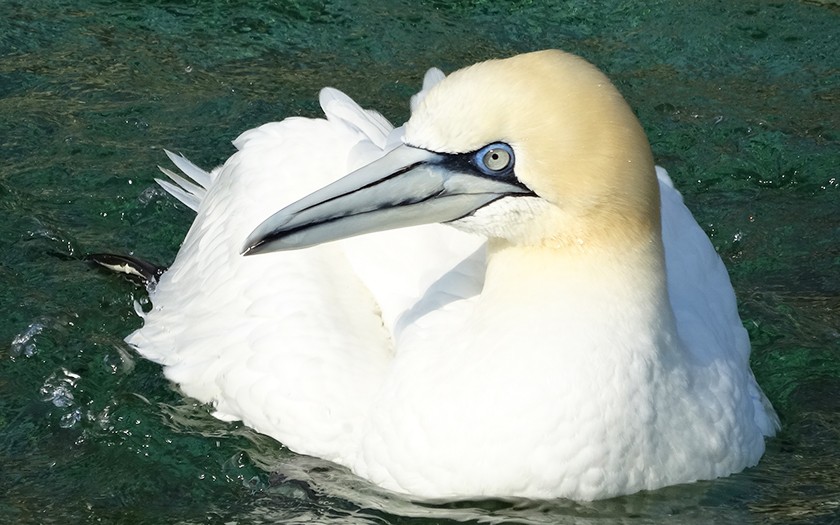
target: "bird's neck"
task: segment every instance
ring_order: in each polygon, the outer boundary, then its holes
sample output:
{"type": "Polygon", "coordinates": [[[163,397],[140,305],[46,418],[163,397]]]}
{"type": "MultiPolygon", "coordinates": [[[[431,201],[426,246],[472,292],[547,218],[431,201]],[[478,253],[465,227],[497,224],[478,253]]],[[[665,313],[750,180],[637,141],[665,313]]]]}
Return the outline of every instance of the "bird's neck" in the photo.
{"type": "Polygon", "coordinates": [[[585,283],[586,287],[593,283],[614,286],[627,279],[651,291],[666,292],[664,250],[660,235],[653,233],[648,235],[633,234],[624,236],[617,234],[605,239],[588,240],[584,236],[579,239],[564,238],[562,242],[546,242],[539,244],[515,244],[502,239],[492,239],[488,240],[486,289],[508,284],[521,285],[527,282],[537,280],[542,282],[544,286],[550,283],[585,283]]]}
{"type": "Polygon", "coordinates": [[[617,244],[610,248],[593,246],[587,247],[518,246],[500,242],[491,242],[488,251],[488,263],[485,284],[482,294],[489,317],[515,316],[519,323],[569,342],[563,347],[573,351],[576,343],[580,351],[589,352],[588,346],[609,347],[613,342],[646,351],[656,352],[676,339],[676,329],[668,296],[661,238],[654,236],[645,242],[617,244]]]}

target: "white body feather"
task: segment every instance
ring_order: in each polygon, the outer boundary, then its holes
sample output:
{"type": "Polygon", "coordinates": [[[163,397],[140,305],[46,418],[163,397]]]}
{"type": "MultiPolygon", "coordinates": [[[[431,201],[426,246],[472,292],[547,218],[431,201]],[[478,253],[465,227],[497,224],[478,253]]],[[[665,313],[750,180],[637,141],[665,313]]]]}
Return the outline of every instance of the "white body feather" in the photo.
{"type": "MultiPolygon", "coordinates": [[[[639,300],[645,286],[619,270],[613,274],[589,273],[571,263],[502,255],[488,271],[483,239],[439,224],[366,235],[302,250],[242,258],[242,241],[267,215],[385,153],[401,136],[380,116],[363,110],[344,95],[328,89],[321,97],[327,120],[292,118],[244,132],[234,143],[239,151],[209,175],[177,155],[172,161],[197,184],[176,178],[163,186],[198,213],[176,259],[152,293],[153,306],[142,327],[126,339],[144,356],[164,365],[167,376],[195,399],[213,404],[220,419],[239,419],[297,451],[332,460],[387,488],[426,497],[503,496],[599,498],[728,474],[756,464],[764,449],[763,434],[773,434],[778,422],[748,369],[749,341],[738,317],[734,294],[723,264],[663,170],[659,170],[669,302],[639,300]],[[554,279],[550,274],[565,273],[575,278],[554,279]]],[[[443,77],[434,71],[428,85],[443,77]]]]}

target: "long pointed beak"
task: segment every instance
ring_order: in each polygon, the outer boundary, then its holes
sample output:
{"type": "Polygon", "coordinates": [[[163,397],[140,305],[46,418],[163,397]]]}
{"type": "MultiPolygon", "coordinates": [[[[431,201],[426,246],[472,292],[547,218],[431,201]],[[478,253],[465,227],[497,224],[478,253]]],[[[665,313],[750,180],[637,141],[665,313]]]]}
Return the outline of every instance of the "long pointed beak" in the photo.
{"type": "Polygon", "coordinates": [[[269,217],[250,234],[243,249],[244,255],[303,248],[366,233],[436,222],[447,222],[457,220],[506,195],[533,193],[515,179],[492,178],[472,169],[464,155],[439,154],[403,144],[378,160],[297,201],[269,217]]]}

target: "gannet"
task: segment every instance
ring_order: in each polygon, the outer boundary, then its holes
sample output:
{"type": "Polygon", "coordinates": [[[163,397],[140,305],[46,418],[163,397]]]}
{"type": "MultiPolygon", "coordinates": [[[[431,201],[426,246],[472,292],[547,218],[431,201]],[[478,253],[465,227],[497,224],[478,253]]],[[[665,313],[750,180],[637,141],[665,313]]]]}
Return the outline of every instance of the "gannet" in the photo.
{"type": "Polygon", "coordinates": [[[175,260],[150,293],[153,306],[127,341],[146,357],[164,365],[165,374],[188,395],[212,405],[218,418],[243,422],[300,453],[329,459],[384,488],[416,498],[448,499],[492,497],[599,499],[728,475],[757,464],[779,421],[749,368],[749,341],[738,315],[734,293],[722,261],[662,169],[655,168],[646,136],[629,106],[604,74],[580,57],[550,49],[481,63],[449,75],[430,69],[405,128],[396,128],[333,88],[320,94],[326,119],[291,118],[244,132],[234,143],[239,151],[209,174],[177,154],[169,156],[191,181],[164,169],[173,181],[162,185],[198,213],[175,260]]]}

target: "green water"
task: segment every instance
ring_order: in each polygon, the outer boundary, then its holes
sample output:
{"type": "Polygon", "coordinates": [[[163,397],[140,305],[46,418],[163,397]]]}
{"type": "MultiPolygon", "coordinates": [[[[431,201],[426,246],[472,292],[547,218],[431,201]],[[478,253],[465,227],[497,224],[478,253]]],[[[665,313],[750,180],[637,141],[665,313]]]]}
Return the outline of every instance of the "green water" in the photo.
{"type": "Polygon", "coordinates": [[[840,7],[833,1],[499,1],[277,2],[211,1],[0,1],[0,440],[0,523],[401,523],[457,521],[563,523],[835,523],[840,521],[840,66],[840,7]],[[144,290],[85,265],[83,256],[92,251],[132,252],[162,264],[172,260],[193,214],[155,187],[156,165],[167,163],[162,147],[177,150],[209,168],[234,152],[229,141],[245,129],[290,115],[318,115],[317,89],[331,84],[400,123],[425,69],[435,64],[447,71],[479,60],[556,46],[582,55],[606,70],[639,114],[659,162],[667,167],[730,269],[745,323],[753,339],[753,369],[782,417],[783,429],[758,467],[731,477],[596,503],[496,501],[433,506],[416,504],[381,492],[328,463],[300,456],[240,425],[221,423],[163,379],[160,368],[137,357],[121,339],[140,324],[132,306],[144,290]]]}

